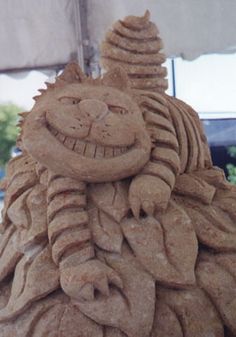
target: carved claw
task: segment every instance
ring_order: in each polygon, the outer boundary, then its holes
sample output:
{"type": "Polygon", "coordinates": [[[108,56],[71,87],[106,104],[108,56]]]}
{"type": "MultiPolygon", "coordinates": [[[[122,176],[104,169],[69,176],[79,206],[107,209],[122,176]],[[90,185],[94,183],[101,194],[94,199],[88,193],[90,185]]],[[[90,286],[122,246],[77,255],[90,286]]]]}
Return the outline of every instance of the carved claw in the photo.
{"type": "Polygon", "coordinates": [[[129,198],[130,206],[135,218],[138,220],[142,209],[148,216],[153,216],[155,211],[162,211],[167,207],[171,192],[170,187],[164,182],[160,178],[152,176],[145,175],[138,176],[132,181],[129,192],[129,198]]]}
{"type": "Polygon", "coordinates": [[[155,203],[151,201],[147,200],[146,202],[144,199],[143,204],[143,209],[146,214],[152,216],[154,214],[155,208],[155,203]]]}
{"type": "Polygon", "coordinates": [[[109,285],[112,284],[119,288],[123,289],[123,283],[120,277],[117,272],[98,260],[94,259],[95,260],[90,260],[80,265],[66,268],[61,271],[61,286],[65,293],[69,296],[75,299],[80,300],[87,301],[91,301],[95,299],[95,291],[97,291],[102,295],[108,297],[110,293],[109,285]]]}
{"type": "Polygon", "coordinates": [[[139,217],[140,212],[141,208],[141,202],[139,198],[131,195],[129,197],[130,206],[132,211],[135,218],[138,219],[139,217]]]}

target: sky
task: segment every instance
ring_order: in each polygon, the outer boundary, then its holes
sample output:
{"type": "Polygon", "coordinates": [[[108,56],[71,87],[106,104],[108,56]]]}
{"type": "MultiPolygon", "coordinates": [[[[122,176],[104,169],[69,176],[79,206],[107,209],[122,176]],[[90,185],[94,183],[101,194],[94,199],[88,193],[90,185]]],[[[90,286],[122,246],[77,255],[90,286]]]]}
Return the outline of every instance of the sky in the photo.
{"type": "MultiPolygon", "coordinates": [[[[193,61],[184,61],[179,58],[175,59],[176,91],[176,96],[192,106],[198,113],[229,112],[236,113],[236,54],[228,55],[208,55],[202,56],[193,61]]],[[[15,78],[5,75],[0,75],[0,103],[11,102],[19,105],[22,109],[27,111],[31,109],[34,102],[32,97],[38,94],[37,90],[41,88],[45,88],[44,81],[52,81],[52,73],[50,73],[50,79],[46,73],[34,71],[27,73],[18,73],[15,78]]],[[[167,64],[169,76],[169,88],[168,93],[172,95],[172,86],[171,63],[168,59],[167,64]]]]}

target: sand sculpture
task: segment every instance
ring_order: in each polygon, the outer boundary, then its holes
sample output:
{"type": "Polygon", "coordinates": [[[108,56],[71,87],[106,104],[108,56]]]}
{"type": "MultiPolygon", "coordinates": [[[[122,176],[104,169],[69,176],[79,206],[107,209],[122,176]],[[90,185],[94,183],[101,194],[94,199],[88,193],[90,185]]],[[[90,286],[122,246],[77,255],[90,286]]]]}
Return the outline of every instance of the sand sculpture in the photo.
{"type": "MultiPolygon", "coordinates": [[[[136,85],[121,68],[114,68],[111,61],[111,68],[102,78],[94,80],[86,77],[75,63],[68,65],[61,76],[37,97],[35,107],[28,113],[22,114],[20,144],[24,154],[9,161],[6,179],[1,183],[6,192],[1,229],[2,233],[0,245],[0,337],[7,337],[170,337],[210,337],[236,336],[236,213],[235,209],[236,189],[226,181],[222,171],[212,165],[206,139],[197,115],[188,105],[159,91],[159,83],[153,91],[147,89],[149,78],[140,77],[145,90],[135,89],[136,85]]],[[[143,36],[142,27],[154,27],[146,14],[143,18],[129,17],[120,25],[136,35],[132,39],[139,43],[139,33],[143,36]]],[[[137,79],[140,70],[139,66],[134,66],[137,79]]],[[[126,31],[119,29],[122,39],[126,31]]],[[[105,43],[106,54],[109,49],[105,43]]]]}

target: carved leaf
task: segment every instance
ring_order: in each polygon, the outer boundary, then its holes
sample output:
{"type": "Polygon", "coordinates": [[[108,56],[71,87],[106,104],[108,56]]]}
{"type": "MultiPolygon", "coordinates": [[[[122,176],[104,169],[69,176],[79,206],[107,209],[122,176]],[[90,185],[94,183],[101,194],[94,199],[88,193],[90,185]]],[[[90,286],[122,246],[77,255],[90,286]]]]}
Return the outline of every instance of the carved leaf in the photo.
{"type": "Polygon", "coordinates": [[[27,336],[34,337],[40,337],[44,336],[51,337],[104,337],[103,331],[103,327],[99,326],[80,312],[77,307],[68,302],[68,297],[61,292],[57,292],[46,298],[38,301],[31,306],[25,313],[19,316],[16,320],[0,324],[1,333],[1,337],[23,337],[27,336]]]}
{"type": "Polygon", "coordinates": [[[101,210],[93,208],[89,210],[90,225],[93,235],[94,242],[101,248],[111,252],[115,252],[119,253],[121,251],[121,247],[123,239],[123,236],[120,228],[120,224],[115,221],[109,216],[101,210]]]}
{"type": "Polygon", "coordinates": [[[125,246],[124,245],[122,252],[122,256],[115,254],[104,254],[104,257],[109,266],[118,272],[123,281],[124,285],[122,292],[115,288],[111,288],[109,296],[98,296],[94,301],[80,302],[77,304],[82,312],[96,322],[103,325],[107,325],[119,329],[130,337],[149,337],[154,315],[155,303],[155,283],[151,276],[143,270],[125,246]]]}
{"type": "Polygon", "coordinates": [[[199,241],[205,245],[218,251],[236,251],[236,227],[235,223],[236,219],[236,214],[234,205],[236,200],[236,188],[226,181],[223,171],[217,168],[200,170],[190,174],[184,174],[178,178],[174,197],[178,204],[181,205],[189,216],[196,232],[199,241]]]}
{"type": "Polygon", "coordinates": [[[153,331],[151,337],[161,337],[165,336],[184,337],[202,337],[211,336],[224,337],[224,332],[223,325],[217,311],[202,290],[198,289],[186,290],[172,290],[159,288],[157,292],[157,297],[159,300],[155,316],[153,331]]]}
{"type": "Polygon", "coordinates": [[[26,200],[28,196],[32,189],[28,189],[28,190],[21,194],[10,206],[7,211],[7,213],[8,217],[15,226],[19,228],[28,228],[29,224],[29,220],[27,214],[28,216],[26,209],[26,200]]]}
{"type": "MultiPolygon", "coordinates": [[[[2,224],[4,228],[8,226],[9,220],[7,214],[9,208],[12,203],[21,195],[26,191],[36,184],[38,178],[37,178],[36,174],[33,169],[34,167],[30,160],[26,158],[24,161],[28,164],[22,163],[24,164],[21,168],[21,163],[19,163],[19,172],[12,172],[12,173],[16,174],[12,177],[10,173],[11,173],[11,166],[7,168],[10,171],[8,179],[8,184],[5,196],[4,203],[4,207],[2,213],[3,224],[2,224]],[[29,165],[29,167],[26,166],[29,165]],[[23,166],[25,165],[26,167],[23,166]]],[[[15,169],[16,171],[17,165],[15,169]]]]}
{"type": "Polygon", "coordinates": [[[235,335],[236,333],[236,264],[236,254],[221,254],[211,255],[205,253],[200,256],[200,263],[198,264],[196,272],[199,286],[203,288],[210,298],[219,312],[224,323],[235,335]]]}
{"type": "Polygon", "coordinates": [[[152,217],[141,219],[139,222],[133,218],[124,220],[121,225],[125,236],[136,256],[145,269],[153,275],[156,280],[168,286],[179,287],[184,287],[195,283],[195,278],[194,269],[198,248],[197,240],[189,218],[183,210],[178,207],[173,201],[171,201],[166,212],[159,216],[159,221],[152,217]]]}
{"type": "MultiPolygon", "coordinates": [[[[52,261],[51,255],[49,247],[47,247],[39,253],[36,257],[33,255],[31,259],[30,257],[25,255],[18,264],[15,270],[14,280],[13,281],[11,295],[8,303],[6,307],[0,311],[0,321],[15,317],[24,310],[26,306],[27,306],[36,300],[43,297],[54,290],[59,286],[59,273],[56,267],[52,261]]],[[[31,254],[35,254],[34,252],[31,254]]]]}
{"type": "Polygon", "coordinates": [[[46,193],[45,188],[42,184],[37,184],[31,191],[27,198],[24,210],[27,216],[28,222],[27,229],[23,228],[23,229],[19,231],[19,235],[18,242],[19,250],[24,251],[33,244],[37,244],[48,238],[47,237],[47,210],[46,193]]]}
{"type": "Polygon", "coordinates": [[[103,329],[94,322],[85,316],[74,306],[70,304],[62,303],[61,304],[48,306],[48,310],[45,310],[39,314],[35,321],[32,321],[32,326],[33,328],[30,336],[35,337],[39,336],[66,337],[103,337],[103,329]]]}
{"type": "Polygon", "coordinates": [[[175,193],[199,200],[203,202],[205,204],[209,204],[211,203],[213,198],[216,191],[215,187],[209,184],[199,177],[198,177],[193,174],[183,174],[179,176],[178,176],[176,180],[176,184],[174,190],[175,193]]]}
{"type": "Polygon", "coordinates": [[[105,333],[103,337],[126,337],[128,336],[124,334],[119,330],[115,328],[107,327],[105,329],[105,333]]]}
{"type": "Polygon", "coordinates": [[[112,217],[116,221],[119,223],[123,217],[127,214],[129,210],[128,193],[128,184],[125,182],[117,182],[113,183],[97,184],[92,184],[89,188],[89,195],[92,200],[97,207],[112,217]]]}
{"type": "Polygon", "coordinates": [[[159,301],[158,302],[156,308],[156,310],[154,320],[154,324],[152,330],[151,336],[149,337],[161,337],[165,336],[178,337],[184,337],[181,325],[175,313],[168,305],[163,302],[159,301]]]}
{"type": "Polygon", "coordinates": [[[17,263],[23,254],[16,249],[16,243],[15,245],[17,234],[15,228],[12,224],[11,226],[10,226],[6,229],[4,233],[1,237],[0,244],[0,281],[2,280],[13,271],[17,263]]]}
{"type": "Polygon", "coordinates": [[[230,213],[225,211],[224,206],[226,206],[226,200],[221,199],[222,204],[220,208],[214,201],[212,205],[205,206],[196,200],[189,200],[185,197],[183,200],[179,200],[179,204],[181,202],[185,210],[191,219],[198,238],[201,243],[218,251],[236,251],[236,227],[235,222],[232,217],[229,217],[230,213]]]}

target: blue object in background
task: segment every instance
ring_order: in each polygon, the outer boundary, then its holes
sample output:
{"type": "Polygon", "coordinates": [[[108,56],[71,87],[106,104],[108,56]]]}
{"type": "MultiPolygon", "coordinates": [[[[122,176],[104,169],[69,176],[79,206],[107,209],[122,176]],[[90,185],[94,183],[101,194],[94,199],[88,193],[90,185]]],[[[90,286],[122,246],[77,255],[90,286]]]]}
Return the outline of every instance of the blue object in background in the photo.
{"type": "MultiPolygon", "coordinates": [[[[0,168],[0,180],[2,180],[4,178],[5,174],[5,170],[0,168]]],[[[4,196],[4,192],[0,190],[0,201],[3,200],[4,196]]]]}

